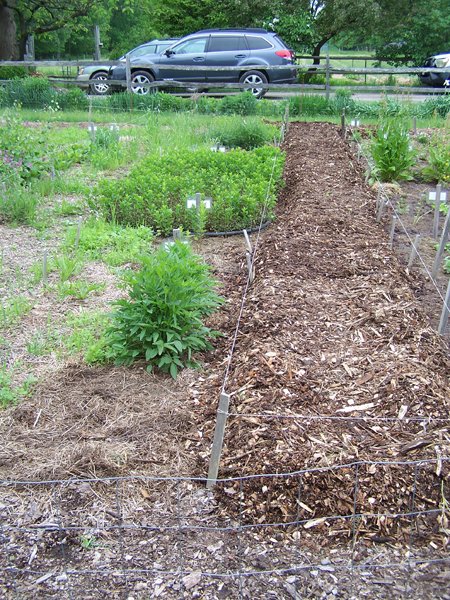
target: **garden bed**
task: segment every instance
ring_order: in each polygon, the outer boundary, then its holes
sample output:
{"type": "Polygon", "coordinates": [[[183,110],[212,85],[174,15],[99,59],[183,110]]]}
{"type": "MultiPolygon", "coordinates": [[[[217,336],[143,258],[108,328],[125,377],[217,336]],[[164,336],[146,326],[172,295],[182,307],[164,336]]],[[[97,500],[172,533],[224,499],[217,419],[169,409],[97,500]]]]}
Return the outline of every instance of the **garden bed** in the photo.
{"type": "MultiPolygon", "coordinates": [[[[184,572],[288,569],[296,559],[313,565],[329,555],[334,564],[316,580],[308,572],[296,581],[297,591],[315,598],[336,588],[342,596],[394,597],[409,593],[421,597],[445,597],[439,572],[430,567],[415,573],[391,570],[392,580],[410,577],[409,590],[394,582],[374,588],[370,575],[345,576],[333,583],[330,573],[349,561],[388,562],[403,556],[402,544],[408,539],[410,551],[431,542],[435,551],[446,541],[435,514],[410,521],[397,517],[378,519],[379,512],[403,513],[441,506],[443,497],[448,497],[447,466],[438,459],[448,455],[448,347],[433,327],[442,306],[437,300],[424,308],[417,293],[426,288],[420,271],[409,272],[388,246],[386,230],[374,220],[376,192],[365,184],[363,171],[335,126],[324,124],[294,124],[286,141],[285,187],[276,210],[276,222],[260,235],[257,252],[256,278],[248,293],[225,390],[232,396],[220,471],[221,478],[304,471],[297,476],[220,484],[214,501],[199,485],[186,482],[121,482],[119,501],[116,484],[99,483],[4,487],[0,492],[2,520],[29,529],[3,535],[2,567],[16,568],[5,581],[7,594],[27,597],[39,590],[42,597],[69,597],[71,593],[99,598],[127,593],[141,599],[161,588],[165,597],[215,596],[221,584],[207,576],[187,582],[174,575],[149,578],[123,575],[128,567],[175,571],[184,548],[184,572]],[[117,505],[126,524],[172,523],[181,518],[203,525],[248,524],[320,519],[315,526],[279,527],[270,539],[258,530],[237,538],[234,532],[181,533],[138,530],[121,533],[104,529],[117,523],[117,505]],[[81,528],[66,534],[32,529],[55,519],[81,528]],[[80,531],[96,527],[99,547],[89,552],[80,531]],[[97,565],[112,574],[115,590],[98,575],[97,565]],[[55,580],[66,569],[86,572],[82,575],[55,580]],[[367,514],[358,523],[344,518],[354,511],[367,514]],[[419,467],[403,463],[419,459],[435,461],[419,467]],[[344,541],[353,534],[351,558],[344,541]],[[396,460],[402,464],[386,467],[377,463],[396,460]],[[54,574],[37,585],[39,574],[54,574]],[[432,320],[426,315],[432,305],[435,312],[432,320]],[[339,559],[328,553],[339,548],[339,559]],[[351,464],[368,461],[356,470],[351,464]],[[386,543],[380,551],[373,544],[386,543]]],[[[221,281],[226,304],[209,324],[226,334],[205,357],[202,372],[185,371],[175,383],[162,375],[149,375],[139,365],[131,369],[69,365],[42,382],[33,397],[0,414],[0,432],[4,445],[0,455],[0,479],[50,480],[80,477],[206,475],[217,406],[246,277],[245,248],[241,237],[195,241],[195,249],[204,255],[221,281]]],[[[227,596],[237,598],[242,591],[256,598],[269,581],[275,598],[293,597],[289,573],[226,582],[227,596]]],[[[442,555],[430,549],[429,560],[442,555]]]]}

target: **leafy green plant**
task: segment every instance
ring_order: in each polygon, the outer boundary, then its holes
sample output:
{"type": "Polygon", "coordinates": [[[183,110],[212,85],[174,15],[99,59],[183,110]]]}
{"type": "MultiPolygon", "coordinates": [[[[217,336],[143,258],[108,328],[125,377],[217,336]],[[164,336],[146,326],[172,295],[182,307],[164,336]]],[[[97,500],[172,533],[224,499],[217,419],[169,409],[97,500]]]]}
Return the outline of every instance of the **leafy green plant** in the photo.
{"type": "Polygon", "coordinates": [[[91,143],[92,147],[97,148],[109,148],[117,146],[119,142],[119,131],[115,129],[110,129],[106,127],[98,127],[95,133],[95,137],[92,138],[91,143]]]}
{"type": "Polygon", "coordinates": [[[54,258],[53,262],[55,270],[59,272],[59,278],[61,283],[68,281],[72,276],[78,274],[80,271],[82,266],[77,258],[76,258],[63,254],[54,258]]]}
{"type": "Polygon", "coordinates": [[[13,106],[18,105],[29,108],[42,108],[51,104],[52,101],[58,97],[58,93],[52,88],[48,79],[35,77],[25,77],[27,78],[14,79],[9,82],[5,88],[5,92],[1,98],[3,106],[13,106]]]}
{"type": "Polygon", "coordinates": [[[432,181],[446,185],[450,185],[450,121],[444,129],[433,134],[429,147],[428,165],[422,169],[422,174],[427,181],[432,181]]]}
{"type": "Polygon", "coordinates": [[[397,181],[403,179],[411,179],[411,169],[415,162],[415,152],[411,145],[409,134],[409,128],[404,120],[400,119],[385,118],[380,123],[374,136],[373,136],[370,148],[375,164],[375,173],[385,182],[397,181]]]}
{"type": "Polygon", "coordinates": [[[69,331],[63,342],[65,350],[69,355],[82,354],[88,364],[105,361],[105,352],[103,335],[107,328],[110,324],[111,320],[109,315],[101,311],[83,310],[76,313],[70,314],[67,319],[65,326],[69,331]]]}
{"type": "Polygon", "coordinates": [[[243,92],[235,96],[225,96],[219,104],[219,108],[218,112],[222,114],[230,114],[251,115],[257,113],[258,99],[250,92],[243,92]]]}
{"type": "Polygon", "coordinates": [[[36,381],[34,377],[29,377],[20,385],[15,385],[13,384],[11,375],[5,367],[0,367],[0,407],[5,408],[10,405],[16,404],[25,397],[29,395],[33,385],[36,381]]]}
{"type": "Polygon", "coordinates": [[[129,291],[129,299],[116,301],[117,310],[112,316],[112,324],[106,335],[106,344],[109,349],[107,355],[118,364],[129,365],[139,359],[144,359],[150,372],[154,367],[175,377],[181,368],[197,366],[193,354],[210,348],[209,339],[218,334],[203,324],[202,319],[212,313],[220,304],[221,300],[214,290],[215,283],[209,273],[208,267],[192,251],[189,246],[180,242],[176,243],[168,248],[160,247],[158,251],[144,259],[141,271],[129,273],[126,280],[129,291]]]}
{"type": "Polygon", "coordinates": [[[62,198],[61,203],[55,205],[54,209],[54,213],[59,216],[70,216],[79,215],[83,213],[84,209],[84,203],[81,201],[70,202],[64,198],[62,198]]]}

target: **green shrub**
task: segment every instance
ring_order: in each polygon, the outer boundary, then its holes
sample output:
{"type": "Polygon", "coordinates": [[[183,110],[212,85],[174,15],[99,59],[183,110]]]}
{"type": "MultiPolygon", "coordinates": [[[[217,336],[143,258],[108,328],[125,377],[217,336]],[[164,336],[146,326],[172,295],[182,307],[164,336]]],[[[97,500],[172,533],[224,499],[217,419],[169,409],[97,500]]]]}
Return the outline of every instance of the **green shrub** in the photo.
{"type": "Polygon", "coordinates": [[[129,365],[139,359],[145,359],[149,372],[155,367],[175,378],[181,368],[197,366],[192,353],[212,348],[208,340],[218,334],[203,324],[202,319],[212,313],[220,304],[221,300],[214,290],[215,283],[209,273],[209,269],[192,251],[188,245],[178,242],[168,249],[162,247],[154,254],[145,258],[141,271],[129,273],[126,281],[129,291],[129,299],[116,301],[117,310],[112,316],[112,324],[106,335],[106,356],[117,364],[129,365]]]}
{"type": "Polygon", "coordinates": [[[409,134],[409,128],[407,123],[401,119],[386,118],[380,123],[374,136],[371,142],[371,151],[375,164],[375,173],[384,181],[388,182],[411,178],[411,169],[415,162],[415,152],[411,146],[409,134]]]}
{"type": "Polygon", "coordinates": [[[15,66],[0,66],[0,80],[7,80],[27,77],[28,75],[27,69],[25,67],[15,66]]]}
{"type": "Polygon", "coordinates": [[[337,89],[335,93],[334,97],[330,102],[330,111],[334,114],[340,114],[344,111],[350,113],[354,113],[356,104],[352,97],[352,92],[349,90],[341,89],[337,89]]]}
{"type": "Polygon", "coordinates": [[[173,228],[182,226],[186,230],[197,231],[197,217],[195,209],[187,209],[186,202],[189,197],[198,192],[213,199],[212,209],[208,211],[205,227],[207,231],[223,231],[253,226],[259,223],[264,205],[266,208],[266,218],[272,218],[276,199],[276,192],[282,176],[284,156],[278,148],[266,146],[247,152],[238,148],[226,153],[212,152],[208,149],[189,151],[177,148],[168,154],[153,153],[132,170],[128,176],[120,181],[102,181],[88,201],[92,209],[98,210],[106,220],[130,226],[144,225],[164,234],[170,234],[173,228]]]}
{"type": "Polygon", "coordinates": [[[58,99],[58,93],[51,86],[49,81],[45,78],[33,77],[28,77],[21,79],[15,79],[9,82],[5,88],[4,106],[11,106],[18,105],[24,108],[44,108],[51,105],[58,99]]]}
{"type": "Polygon", "coordinates": [[[449,93],[444,95],[440,95],[429,98],[422,102],[418,103],[415,107],[415,112],[416,116],[423,118],[427,118],[435,116],[446,117],[450,112],[450,97],[449,93]]]}
{"type": "Polygon", "coordinates": [[[13,186],[10,183],[5,191],[0,190],[0,220],[16,224],[31,225],[35,223],[38,205],[39,203],[37,197],[33,194],[17,185],[13,186]]]}
{"type": "Polygon", "coordinates": [[[63,110],[87,110],[89,105],[89,100],[85,93],[81,89],[74,87],[72,87],[66,91],[62,90],[58,95],[58,103],[62,111],[63,110]]]}
{"type": "Polygon", "coordinates": [[[290,116],[295,116],[306,115],[310,116],[330,114],[330,102],[323,96],[311,94],[305,94],[292,97],[289,100],[289,112],[290,116]]]}
{"type": "Polygon", "coordinates": [[[427,166],[423,168],[422,173],[425,179],[429,181],[440,183],[444,185],[450,185],[450,122],[445,129],[435,133],[430,141],[429,150],[428,162],[427,166]]]}
{"type": "Polygon", "coordinates": [[[222,98],[219,102],[219,108],[218,112],[221,114],[229,114],[252,115],[257,113],[258,99],[250,92],[244,92],[233,96],[229,95],[222,98]]]}
{"type": "Polygon", "coordinates": [[[278,130],[276,127],[263,123],[259,120],[244,120],[234,120],[223,124],[222,127],[214,128],[209,132],[208,136],[222,145],[231,148],[239,147],[248,150],[261,146],[273,141],[278,136],[278,130]]]}

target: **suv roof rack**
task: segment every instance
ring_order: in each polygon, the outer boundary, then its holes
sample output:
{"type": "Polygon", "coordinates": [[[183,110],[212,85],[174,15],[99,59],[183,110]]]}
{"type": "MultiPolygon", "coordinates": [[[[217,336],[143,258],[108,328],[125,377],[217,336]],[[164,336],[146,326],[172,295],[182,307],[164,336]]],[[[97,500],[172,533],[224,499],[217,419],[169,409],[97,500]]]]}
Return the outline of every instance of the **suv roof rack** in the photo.
{"type": "Polygon", "coordinates": [[[213,28],[209,29],[204,29],[194,32],[197,33],[204,33],[223,32],[227,33],[232,32],[238,32],[261,33],[274,33],[262,28],[213,28]]]}

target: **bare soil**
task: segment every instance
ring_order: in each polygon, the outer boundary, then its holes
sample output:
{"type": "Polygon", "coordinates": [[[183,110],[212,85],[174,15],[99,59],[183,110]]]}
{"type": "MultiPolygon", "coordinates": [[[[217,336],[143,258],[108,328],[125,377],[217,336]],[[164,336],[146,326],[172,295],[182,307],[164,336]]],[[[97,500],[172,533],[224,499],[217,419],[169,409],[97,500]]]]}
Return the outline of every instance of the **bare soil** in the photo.
{"type": "MultiPolygon", "coordinates": [[[[247,291],[232,357],[230,353],[247,278],[244,241],[240,238],[205,239],[195,247],[212,266],[227,304],[210,322],[225,335],[204,358],[201,372],[185,371],[175,383],[162,375],[148,375],[141,364],[129,369],[67,365],[42,382],[31,399],[0,414],[0,480],[17,483],[0,485],[1,545],[0,591],[7,598],[147,598],[151,597],[252,598],[446,598],[447,520],[449,434],[448,429],[448,342],[434,331],[442,305],[436,290],[428,285],[419,268],[405,269],[406,244],[399,254],[388,247],[389,218],[379,225],[375,219],[376,192],[365,183],[363,169],[333,124],[292,124],[286,143],[286,172],[275,224],[252,240],[256,246],[255,281],[247,291]],[[190,478],[206,476],[219,396],[222,389],[232,395],[219,476],[225,479],[212,494],[190,478]],[[57,482],[73,477],[84,481],[57,482]]],[[[415,197],[417,189],[405,187],[407,198],[415,197]]],[[[430,228],[425,215],[420,226],[430,228]]]]}

